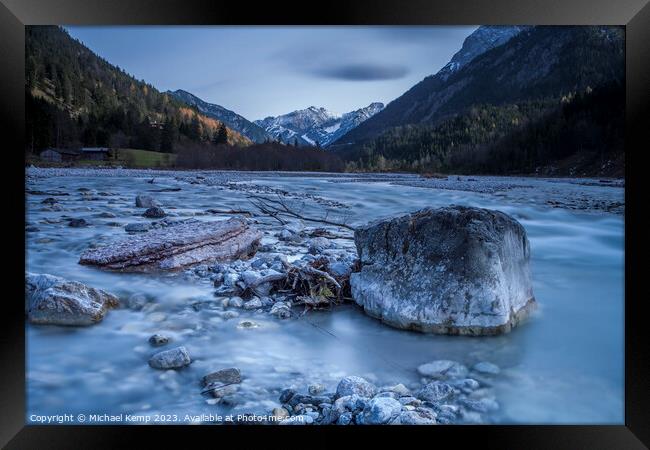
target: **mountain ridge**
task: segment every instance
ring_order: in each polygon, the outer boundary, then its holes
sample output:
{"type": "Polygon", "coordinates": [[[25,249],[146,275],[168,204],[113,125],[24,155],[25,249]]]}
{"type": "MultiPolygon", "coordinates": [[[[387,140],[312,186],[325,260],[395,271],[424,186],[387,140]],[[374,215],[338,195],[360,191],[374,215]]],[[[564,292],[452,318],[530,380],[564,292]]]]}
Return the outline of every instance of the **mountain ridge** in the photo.
{"type": "Polygon", "coordinates": [[[275,139],[279,139],[286,143],[293,143],[296,139],[299,145],[319,145],[325,148],[334,141],[383,109],[384,105],[380,102],[373,102],[367,106],[339,115],[333,113],[322,107],[311,106],[301,110],[296,110],[289,113],[277,116],[269,116],[254,122],[261,127],[275,139]]]}
{"type": "Polygon", "coordinates": [[[184,102],[189,105],[196,107],[199,111],[208,116],[225,123],[226,125],[254,142],[261,143],[273,137],[256,124],[237,113],[222,106],[217,104],[208,102],[189,92],[182,89],[178,89],[174,91],[168,90],[167,93],[184,102]]]}

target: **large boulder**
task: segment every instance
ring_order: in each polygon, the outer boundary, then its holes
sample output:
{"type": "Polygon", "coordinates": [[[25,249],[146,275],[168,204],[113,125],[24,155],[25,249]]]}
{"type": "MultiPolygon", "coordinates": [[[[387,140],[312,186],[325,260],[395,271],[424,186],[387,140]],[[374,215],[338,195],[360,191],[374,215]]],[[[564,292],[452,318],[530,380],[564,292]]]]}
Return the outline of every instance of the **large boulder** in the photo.
{"type": "Polygon", "coordinates": [[[78,282],[66,280],[62,278],[47,274],[26,273],[26,311],[29,322],[37,324],[44,324],[78,326],[92,325],[102,320],[109,308],[116,307],[119,303],[118,298],[108,292],[90,287],[78,282]]]}
{"type": "Polygon", "coordinates": [[[176,224],[149,232],[143,235],[130,236],[120,241],[85,251],[80,258],[79,264],[93,265],[115,270],[130,271],[176,270],[197,264],[246,258],[255,254],[262,236],[260,232],[240,219],[230,219],[224,221],[202,222],[188,222],[176,224]]]}
{"type": "Polygon", "coordinates": [[[529,266],[530,249],[525,230],[519,222],[502,212],[470,207],[452,206],[436,209],[426,209],[393,219],[374,222],[355,230],[355,241],[360,258],[361,270],[351,275],[352,298],[370,315],[398,328],[443,334],[490,335],[508,332],[535,307],[529,266]]]}

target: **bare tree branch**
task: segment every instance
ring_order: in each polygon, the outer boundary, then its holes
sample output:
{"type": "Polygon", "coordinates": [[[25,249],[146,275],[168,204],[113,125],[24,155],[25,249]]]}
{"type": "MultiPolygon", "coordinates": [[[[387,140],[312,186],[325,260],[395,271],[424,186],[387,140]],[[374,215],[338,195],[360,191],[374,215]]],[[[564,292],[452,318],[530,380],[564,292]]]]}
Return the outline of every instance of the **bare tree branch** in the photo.
{"type": "Polygon", "coordinates": [[[254,195],[249,196],[249,201],[264,214],[274,218],[279,221],[284,225],[287,223],[278,217],[283,214],[286,217],[291,217],[306,221],[326,224],[347,229],[354,232],[355,228],[345,223],[337,222],[327,219],[328,215],[324,218],[309,217],[289,207],[281,198],[277,200],[254,195]]]}

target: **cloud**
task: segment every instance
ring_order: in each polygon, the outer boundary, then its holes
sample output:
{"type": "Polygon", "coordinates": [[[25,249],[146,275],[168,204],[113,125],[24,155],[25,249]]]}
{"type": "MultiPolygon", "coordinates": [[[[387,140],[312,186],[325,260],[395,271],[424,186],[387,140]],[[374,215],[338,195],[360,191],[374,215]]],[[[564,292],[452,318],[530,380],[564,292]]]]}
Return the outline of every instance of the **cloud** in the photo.
{"type": "Polygon", "coordinates": [[[312,69],[308,72],[317,77],[350,81],[366,81],[393,80],[402,78],[408,74],[409,70],[406,66],[400,65],[389,65],[368,63],[362,64],[342,64],[312,69]]]}

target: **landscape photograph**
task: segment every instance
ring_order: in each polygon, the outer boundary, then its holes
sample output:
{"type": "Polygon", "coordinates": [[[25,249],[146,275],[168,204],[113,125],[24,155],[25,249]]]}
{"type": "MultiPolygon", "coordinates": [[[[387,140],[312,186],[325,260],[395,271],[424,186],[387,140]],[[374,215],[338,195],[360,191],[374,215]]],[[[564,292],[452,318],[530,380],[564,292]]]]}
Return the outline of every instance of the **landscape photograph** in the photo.
{"type": "Polygon", "coordinates": [[[26,423],[49,425],[381,425],[624,424],[625,310],[625,27],[613,26],[464,25],[460,26],[50,26],[25,26],[25,331],[26,423]]]}

